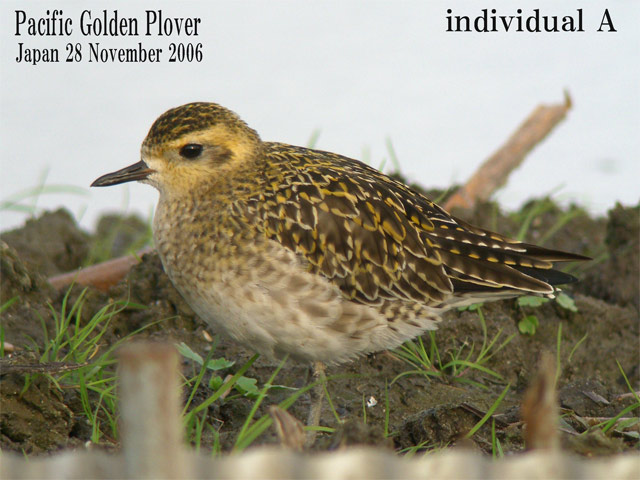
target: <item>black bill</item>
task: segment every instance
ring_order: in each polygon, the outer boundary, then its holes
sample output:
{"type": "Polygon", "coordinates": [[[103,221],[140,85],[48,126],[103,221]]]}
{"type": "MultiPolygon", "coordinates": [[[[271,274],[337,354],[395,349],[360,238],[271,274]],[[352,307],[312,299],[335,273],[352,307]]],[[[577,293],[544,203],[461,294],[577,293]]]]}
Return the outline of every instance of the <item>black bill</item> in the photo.
{"type": "Polygon", "coordinates": [[[155,171],[151,169],[142,161],[139,162],[114,172],[103,175],[94,181],[91,185],[91,187],[97,187],[110,186],[132,181],[142,180],[147,178],[149,174],[153,173],[155,171]]]}

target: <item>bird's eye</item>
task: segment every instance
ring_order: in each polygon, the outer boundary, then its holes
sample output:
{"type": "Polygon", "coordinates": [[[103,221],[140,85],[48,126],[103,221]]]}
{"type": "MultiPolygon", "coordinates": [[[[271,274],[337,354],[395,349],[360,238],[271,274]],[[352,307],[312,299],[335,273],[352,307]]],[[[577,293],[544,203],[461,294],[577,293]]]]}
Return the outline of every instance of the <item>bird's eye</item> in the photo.
{"type": "Polygon", "coordinates": [[[197,158],[201,154],[203,150],[203,146],[199,144],[186,144],[181,148],[179,153],[183,157],[187,159],[193,159],[197,158]]]}

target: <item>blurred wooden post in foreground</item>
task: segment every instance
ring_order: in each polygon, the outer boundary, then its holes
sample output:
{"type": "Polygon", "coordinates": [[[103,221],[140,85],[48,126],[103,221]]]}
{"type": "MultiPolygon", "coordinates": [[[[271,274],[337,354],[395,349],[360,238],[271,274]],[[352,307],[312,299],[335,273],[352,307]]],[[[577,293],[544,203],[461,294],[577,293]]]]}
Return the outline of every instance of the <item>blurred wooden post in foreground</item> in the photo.
{"type": "Polygon", "coordinates": [[[537,373],[525,393],[521,409],[523,420],[526,426],[524,438],[527,450],[541,449],[552,450],[558,450],[560,445],[558,427],[559,409],[556,388],[556,365],[553,355],[549,352],[543,352],[539,364],[537,373]]]}
{"type": "Polygon", "coordinates": [[[454,208],[472,209],[476,203],[488,200],[493,193],[505,184],[511,172],[520,165],[528,153],[554,129],[565,117],[572,106],[572,102],[568,92],[565,92],[565,104],[551,105],[539,105],[508,139],[505,144],[501,147],[482,164],[465,184],[461,187],[442,205],[447,210],[454,208]]]}
{"type": "Polygon", "coordinates": [[[119,353],[120,400],[122,447],[124,458],[125,477],[130,478],[192,478],[188,463],[185,458],[185,447],[183,443],[183,429],[180,414],[181,409],[178,354],[171,345],[160,343],[136,342],[121,349],[119,353]]]}

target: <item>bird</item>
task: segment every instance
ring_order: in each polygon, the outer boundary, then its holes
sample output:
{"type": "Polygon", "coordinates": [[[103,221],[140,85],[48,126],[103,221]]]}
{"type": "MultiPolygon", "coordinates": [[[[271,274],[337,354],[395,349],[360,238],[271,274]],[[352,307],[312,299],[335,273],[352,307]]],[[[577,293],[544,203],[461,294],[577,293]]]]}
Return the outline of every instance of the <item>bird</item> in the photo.
{"type": "Polygon", "coordinates": [[[553,267],[555,262],[587,260],[585,256],[524,243],[472,225],[452,215],[419,192],[359,161],[335,153],[264,140],[236,114],[215,103],[195,102],[170,109],[155,120],[142,144],[140,162],[97,178],[91,186],[101,187],[136,181],[154,186],[160,193],[153,223],[154,243],[167,275],[193,310],[214,329],[255,351],[278,359],[287,355],[299,361],[339,364],[373,352],[392,349],[426,331],[436,329],[444,313],[452,308],[526,294],[552,298],[562,285],[577,279],[553,267]]]}

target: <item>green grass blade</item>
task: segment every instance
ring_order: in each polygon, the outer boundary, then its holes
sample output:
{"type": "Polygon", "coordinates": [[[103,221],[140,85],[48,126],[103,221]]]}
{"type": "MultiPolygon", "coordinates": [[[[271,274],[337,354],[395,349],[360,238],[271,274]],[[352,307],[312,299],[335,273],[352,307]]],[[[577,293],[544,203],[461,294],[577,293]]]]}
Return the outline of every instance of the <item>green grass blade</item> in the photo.
{"type": "Polygon", "coordinates": [[[483,417],[465,436],[465,438],[471,438],[486,422],[493,414],[504,398],[506,394],[510,388],[511,384],[509,383],[505,388],[497,399],[483,417]]]}

